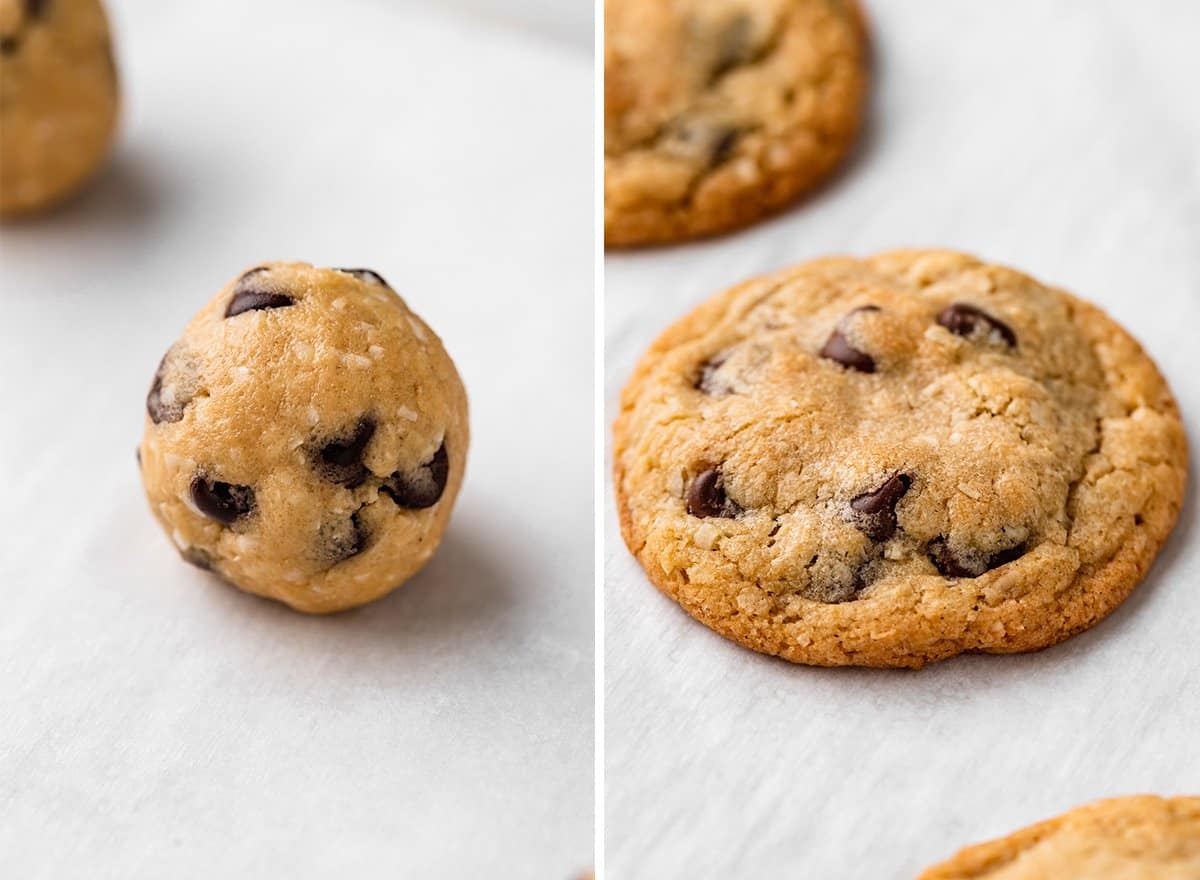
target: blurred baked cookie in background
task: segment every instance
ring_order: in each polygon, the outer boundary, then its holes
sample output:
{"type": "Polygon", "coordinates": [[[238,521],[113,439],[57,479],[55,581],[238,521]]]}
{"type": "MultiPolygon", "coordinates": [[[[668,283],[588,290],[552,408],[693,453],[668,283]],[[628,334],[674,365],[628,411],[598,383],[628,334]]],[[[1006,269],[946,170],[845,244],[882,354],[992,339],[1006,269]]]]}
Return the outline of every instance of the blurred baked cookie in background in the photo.
{"type": "Polygon", "coordinates": [[[0,0],[0,215],[6,218],[39,212],[57,204],[77,192],[99,168],[109,151],[115,131],[118,107],[117,75],[105,11],[98,0],[0,0]]]}
{"type": "Polygon", "coordinates": [[[918,667],[963,652],[1013,653],[1047,647],[1094,625],[1120,604],[1144,575],[1178,520],[1187,478],[1187,447],[1179,411],[1164,378],[1138,343],[1099,308],[1011,269],[950,251],[913,251],[817,260],[745,282],[709,300],[665,331],[643,357],[623,393],[614,431],[615,492],[623,537],[653,583],[707,626],[747,647],[805,664],[918,667]]]}
{"type": "Polygon", "coordinates": [[[1200,876],[1200,797],[1133,796],[1100,801],[1068,811],[1061,816],[1025,828],[1007,837],[966,848],[948,861],[926,870],[917,880],[1079,880],[1197,880],[1200,876]]]}
{"type": "Polygon", "coordinates": [[[868,86],[867,45],[863,16],[855,0],[606,0],[605,13],[605,241],[612,247],[679,241],[734,229],[777,211],[828,177],[850,150],[861,125],[868,86]]]}

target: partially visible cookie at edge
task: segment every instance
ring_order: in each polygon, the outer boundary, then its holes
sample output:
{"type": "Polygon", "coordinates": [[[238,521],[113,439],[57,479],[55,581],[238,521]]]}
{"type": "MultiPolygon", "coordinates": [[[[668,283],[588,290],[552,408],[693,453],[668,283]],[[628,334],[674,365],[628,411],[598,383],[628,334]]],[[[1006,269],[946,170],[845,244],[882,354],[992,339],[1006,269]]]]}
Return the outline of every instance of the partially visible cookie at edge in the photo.
{"type": "Polygon", "coordinates": [[[1013,653],[1050,646],[1094,625],[1120,604],[1143,577],[1177,521],[1187,478],[1187,445],[1177,406],[1163,377],[1135,340],[1097,307],[1011,269],[952,252],[909,250],[862,259],[826,258],[745,282],[712,298],[664,332],[641,360],[623,393],[614,429],[615,488],[622,535],[653,583],[708,627],[752,649],[804,664],[916,667],[964,652],[1013,653]]]}
{"type": "Polygon", "coordinates": [[[610,246],[630,246],[679,241],[732,230],[779,211],[828,177],[850,151],[861,126],[868,84],[868,47],[863,13],[855,0],[606,0],[605,15],[605,241],[610,246]]]}
{"type": "Polygon", "coordinates": [[[1060,816],[1022,829],[1007,837],[968,847],[946,862],[925,870],[917,880],[1039,880],[1062,877],[1074,880],[1197,880],[1200,876],[1200,797],[1135,796],[1098,801],[1072,810],[1060,816]]]}

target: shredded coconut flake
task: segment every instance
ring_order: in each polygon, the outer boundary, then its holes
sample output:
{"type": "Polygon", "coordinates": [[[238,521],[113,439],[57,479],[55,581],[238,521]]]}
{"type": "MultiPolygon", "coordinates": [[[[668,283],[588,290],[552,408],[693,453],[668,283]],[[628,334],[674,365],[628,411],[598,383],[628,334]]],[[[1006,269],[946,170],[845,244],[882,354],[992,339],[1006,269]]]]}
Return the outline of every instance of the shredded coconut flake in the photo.
{"type": "Polygon", "coordinates": [[[720,536],[719,531],[709,523],[702,523],[695,531],[694,543],[703,550],[710,550],[714,548],[720,536]]]}

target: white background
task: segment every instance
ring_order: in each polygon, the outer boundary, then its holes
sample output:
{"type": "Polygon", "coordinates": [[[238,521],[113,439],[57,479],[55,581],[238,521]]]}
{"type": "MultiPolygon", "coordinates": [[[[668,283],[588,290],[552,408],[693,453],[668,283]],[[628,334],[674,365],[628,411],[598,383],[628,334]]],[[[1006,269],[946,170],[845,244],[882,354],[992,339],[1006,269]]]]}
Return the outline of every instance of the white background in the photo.
{"type": "MultiPolygon", "coordinates": [[[[609,880],[739,878],[907,878],[971,841],[1000,835],[1093,798],[1144,791],[1200,794],[1200,535],[1193,487],[1179,527],[1147,580],[1107,622],[1059,647],[1025,657],[962,657],[915,672],[813,669],[755,655],[706,630],[654,590],[621,543],[607,491],[607,846],[609,880]]],[[[1200,60],[1200,5],[1186,2],[1103,3],[1072,0],[966,3],[955,0],[869,0],[877,51],[871,129],[847,171],[810,201],[773,221],[717,241],[608,257],[606,270],[608,416],[635,360],[662,328],[698,303],[744,277],[830,252],[866,253],[906,245],[954,246],[1022,269],[1100,303],[1144,342],[1174,386],[1194,443],[1200,444],[1200,60]]]]}
{"type": "Polygon", "coordinates": [[[591,20],[589,7],[536,29],[536,16],[477,15],[468,0],[443,10],[437,3],[116,0],[110,4],[126,94],[121,139],[111,165],[82,198],[44,220],[5,226],[0,247],[0,484],[0,875],[16,878],[310,877],[571,878],[592,863],[592,79],[590,39],[563,36],[591,20]],[[270,258],[376,268],[443,337],[469,388],[473,433],[467,480],[442,548],[425,570],[391,597],[363,610],[312,619],[238,592],[182,563],[145,508],[134,460],[148,384],[158,359],[201,305],[242,268],[270,258]]]}

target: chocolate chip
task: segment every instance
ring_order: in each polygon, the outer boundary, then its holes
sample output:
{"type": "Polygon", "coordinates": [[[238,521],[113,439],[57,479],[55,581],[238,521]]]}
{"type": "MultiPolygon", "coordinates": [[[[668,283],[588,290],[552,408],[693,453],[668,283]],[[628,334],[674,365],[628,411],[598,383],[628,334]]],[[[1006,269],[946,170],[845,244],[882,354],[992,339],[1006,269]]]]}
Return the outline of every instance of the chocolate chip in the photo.
{"type": "Polygon", "coordinates": [[[891,477],[877,490],[859,495],[851,500],[850,506],[855,515],[855,525],[873,541],[884,541],[892,537],[897,528],[896,506],[912,485],[912,478],[902,473],[891,477]]]}
{"type": "Polygon", "coordinates": [[[370,269],[360,268],[335,268],[335,271],[346,273],[352,275],[360,280],[381,285],[386,287],[390,287],[384,278],[378,273],[370,269]]]}
{"type": "Polygon", "coordinates": [[[449,472],[449,461],[444,441],[430,460],[420,465],[415,471],[408,473],[398,471],[390,476],[380,487],[381,491],[391,496],[398,506],[409,509],[423,509],[433,506],[441,497],[447,484],[449,472]]]}
{"type": "Polygon", "coordinates": [[[717,166],[726,160],[732,153],[735,145],[741,133],[736,128],[729,128],[722,131],[711,145],[711,152],[708,162],[710,166],[717,166]]]}
{"type": "Polygon", "coordinates": [[[944,538],[938,538],[929,545],[930,558],[939,573],[946,577],[976,577],[976,572],[967,569],[949,547],[944,538]]]}
{"type": "Polygon", "coordinates": [[[211,571],[213,568],[213,557],[206,551],[201,548],[192,546],[180,552],[183,560],[200,569],[206,571],[211,571]]]}
{"type": "Polygon", "coordinates": [[[724,479],[720,468],[709,468],[697,475],[687,490],[687,511],[690,515],[703,518],[712,517],[733,518],[742,512],[742,508],[726,495],[724,485],[724,479]]]}
{"type": "Polygon", "coordinates": [[[930,558],[937,570],[945,577],[962,578],[973,578],[1020,558],[1026,551],[1025,545],[1021,544],[997,552],[989,556],[981,555],[969,558],[956,554],[949,546],[945,538],[938,538],[929,545],[930,558]]]}
{"type": "Polygon", "coordinates": [[[729,123],[701,118],[685,120],[668,128],[663,146],[666,151],[689,161],[699,162],[711,167],[719,165],[731,155],[741,132],[739,128],[729,123]]]}
{"type": "Polygon", "coordinates": [[[163,363],[161,362],[156,372],[146,399],[146,406],[147,412],[153,423],[157,424],[166,421],[179,421],[182,417],[182,412],[180,411],[177,418],[169,418],[169,411],[164,407],[161,397],[163,378],[163,363]]]}
{"type": "Polygon", "coordinates": [[[1023,543],[1013,547],[1000,551],[987,559],[987,570],[991,570],[1021,558],[1026,553],[1026,547],[1023,543]]]}
{"type": "Polygon", "coordinates": [[[1003,343],[1010,347],[1017,347],[1017,339],[1015,333],[1008,325],[978,308],[967,303],[957,302],[947,307],[938,315],[937,323],[957,335],[969,338],[981,335],[994,337],[998,336],[1003,343]]]}
{"type": "Polygon", "coordinates": [[[875,373],[875,361],[871,356],[854,348],[840,330],[835,329],[819,353],[821,357],[835,361],[845,367],[866,373],[875,373]]]}
{"type": "MultiPolygon", "coordinates": [[[[820,352],[821,357],[832,360],[848,368],[867,373],[875,373],[876,365],[873,357],[853,347],[839,325],[832,333],[820,352]]],[[[854,309],[841,320],[843,324],[851,317],[860,313],[881,311],[880,307],[873,305],[865,305],[854,309]]]]}
{"type": "Polygon", "coordinates": [[[861,572],[853,572],[845,579],[832,579],[827,581],[811,584],[800,593],[806,598],[826,604],[839,604],[858,599],[865,588],[866,584],[861,572]]]}
{"type": "Polygon", "coordinates": [[[252,513],[255,507],[255,494],[252,487],[211,480],[204,476],[197,476],[191,481],[190,491],[192,499],[197,509],[205,515],[227,526],[252,513]]]}
{"type": "Polygon", "coordinates": [[[721,383],[717,382],[715,373],[725,364],[729,357],[729,352],[723,352],[715,355],[706,360],[700,365],[697,377],[693,384],[696,389],[708,395],[716,395],[728,391],[728,387],[721,383]]]}
{"type": "Polygon", "coordinates": [[[749,15],[744,13],[736,16],[723,27],[716,41],[716,55],[710,72],[710,83],[714,82],[733,69],[754,60],[756,53],[753,22],[749,15]]]}
{"type": "Polygon", "coordinates": [[[19,47],[19,40],[15,37],[6,36],[0,38],[0,55],[10,56],[15,54],[19,47]]]}
{"type": "Polygon", "coordinates": [[[172,423],[182,421],[187,404],[191,401],[191,395],[185,387],[186,383],[181,381],[174,384],[170,394],[164,394],[164,382],[171,362],[177,349],[172,348],[162,358],[156,370],[146,401],[146,409],[153,423],[158,424],[165,422],[172,423]]]}
{"type": "Polygon", "coordinates": [[[32,19],[39,19],[44,15],[46,8],[49,4],[49,0],[25,0],[25,8],[28,17],[32,19]]]}
{"type": "Polygon", "coordinates": [[[338,521],[322,528],[322,553],[325,560],[334,565],[359,554],[366,548],[369,542],[369,531],[360,513],[356,512],[347,520],[338,521]]]}
{"type": "Polygon", "coordinates": [[[289,295],[269,290],[250,287],[251,288],[236,290],[228,305],[225,314],[225,318],[231,318],[248,311],[281,308],[293,305],[296,301],[289,295]]]}
{"type": "Polygon", "coordinates": [[[366,448],[376,429],[375,421],[365,418],[356,425],[351,433],[325,445],[319,451],[319,467],[324,477],[347,488],[356,488],[365,481],[368,471],[363,461],[366,448]]]}
{"type": "Polygon", "coordinates": [[[270,271],[271,266],[258,266],[247,271],[240,276],[235,286],[234,291],[225,311],[225,318],[231,318],[248,311],[282,308],[294,305],[296,300],[277,284],[272,284],[269,279],[256,280],[256,277],[270,271]]]}

